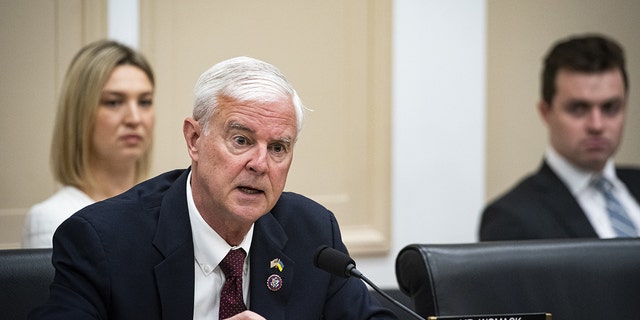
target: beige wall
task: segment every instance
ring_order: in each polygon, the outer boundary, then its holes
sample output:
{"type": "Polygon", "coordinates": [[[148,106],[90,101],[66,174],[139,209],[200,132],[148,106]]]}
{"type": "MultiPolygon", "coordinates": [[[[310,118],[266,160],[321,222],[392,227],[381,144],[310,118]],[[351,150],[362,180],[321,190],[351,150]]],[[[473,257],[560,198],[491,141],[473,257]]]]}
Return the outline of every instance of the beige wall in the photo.
{"type": "Polygon", "coordinates": [[[629,111],[625,137],[617,159],[619,163],[640,164],[640,128],[637,124],[640,119],[640,41],[637,32],[640,28],[640,1],[632,0],[538,0],[532,1],[488,0],[488,35],[487,94],[487,198],[491,199],[513,185],[524,175],[537,169],[547,144],[546,130],[536,111],[540,88],[539,82],[542,58],[554,40],[576,33],[600,32],[614,37],[625,47],[630,77],[629,111]]]}
{"type": "Polygon", "coordinates": [[[304,104],[314,111],[306,113],[304,128],[295,147],[295,155],[285,189],[304,194],[321,203],[334,212],[340,224],[344,242],[353,254],[383,254],[388,251],[390,238],[390,63],[391,41],[390,0],[323,0],[218,1],[202,0],[141,0],[141,49],[147,53],[157,73],[157,115],[156,148],[154,158],[156,171],[187,167],[189,163],[181,131],[182,121],[191,111],[194,84],[200,74],[215,63],[233,56],[246,55],[270,62],[280,68],[296,88],[304,104]]]}
{"type": "MultiPolygon", "coordinates": [[[[203,71],[215,63],[233,56],[246,55],[269,61],[279,67],[295,85],[305,104],[312,109],[307,115],[287,184],[287,189],[308,195],[331,209],[340,221],[345,242],[353,253],[385,253],[390,246],[390,88],[391,2],[387,0],[275,1],[140,0],[140,48],[154,67],[157,81],[155,105],[157,115],[152,171],[153,175],[172,169],[188,167],[189,161],[181,131],[183,118],[190,115],[194,83],[203,71]]],[[[32,2],[19,0],[2,0],[1,54],[3,123],[0,134],[3,166],[0,170],[0,248],[18,246],[23,217],[29,207],[51,195],[56,188],[50,173],[48,158],[58,85],[73,55],[85,44],[106,35],[106,1],[65,0],[32,2]]]]}
{"type": "Polygon", "coordinates": [[[0,248],[18,246],[24,213],[30,205],[48,197],[55,189],[49,166],[49,149],[57,92],[67,67],[76,51],[84,44],[106,35],[106,0],[93,1],[73,0],[39,1],[1,0],[0,6],[0,109],[0,248]]]}
{"type": "MultiPolygon", "coordinates": [[[[640,29],[640,1],[552,0],[488,0],[487,131],[487,197],[491,198],[507,189],[523,175],[537,167],[546,144],[546,132],[535,111],[539,88],[538,81],[541,57],[555,39],[576,32],[603,31],[619,39],[627,49],[631,82],[630,111],[626,135],[619,157],[620,162],[640,164],[640,150],[635,147],[640,139],[640,127],[634,125],[640,117],[640,70],[640,42],[634,32],[640,29]]],[[[70,0],[44,1],[2,0],[0,6],[0,108],[0,247],[17,246],[23,216],[29,206],[47,197],[55,190],[48,164],[50,136],[59,82],[73,54],[84,44],[106,35],[106,0],[96,1],[70,0]]],[[[333,1],[324,3],[334,7],[300,5],[294,7],[308,14],[283,16],[281,20],[296,19],[298,26],[319,17],[336,19],[340,25],[326,25],[339,39],[319,38],[320,30],[313,27],[295,32],[298,41],[292,42],[286,32],[273,42],[267,37],[251,40],[265,48],[257,55],[273,61],[289,74],[308,104],[314,109],[296,157],[296,165],[314,157],[312,145],[329,151],[333,146],[321,138],[332,126],[333,114],[340,114],[343,124],[358,118],[366,103],[379,103],[376,113],[367,114],[368,120],[353,127],[375,133],[388,132],[388,116],[383,107],[389,100],[388,50],[390,22],[388,1],[333,1]],[[339,43],[341,50],[329,50],[320,42],[299,42],[310,37],[339,43]],[[369,72],[383,81],[353,79],[369,72]],[[300,47],[312,52],[307,56],[298,55],[300,47]],[[356,87],[357,96],[350,95],[355,85],[367,82],[363,87],[356,87]],[[337,112],[324,110],[324,106],[339,106],[337,112]],[[337,64],[329,64],[323,58],[330,55],[337,64]],[[355,102],[360,109],[343,110],[355,102]],[[355,72],[349,79],[344,72],[355,72]]],[[[198,29],[183,22],[192,19],[196,22],[211,16],[190,15],[184,2],[141,0],[142,22],[141,47],[151,59],[158,73],[158,126],[154,173],[188,164],[178,121],[189,113],[190,91],[198,74],[215,60],[240,52],[245,39],[230,36],[239,32],[246,35],[264,26],[245,21],[235,33],[223,32],[221,28],[198,29]],[[176,25],[192,33],[213,34],[219,41],[213,42],[194,36],[188,41],[173,33],[176,25]],[[187,65],[164,63],[176,58],[189,61],[187,65]],[[207,51],[199,50],[198,41],[203,41],[207,51]]],[[[319,187],[331,187],[338,178],[346,191],[366,187],[383,196],[370,203],[360,195],[355,196],[360,211],[372,208],[383,212],[371,220],[377,227],[365,227],[360,239],[365,241],[381,236],[385,244],[387,228],[380,234],[377,226],[387,224],[391,201],[388,180],[390,136],[382,135],[368,141],[362,150],[376,155],[350,164],[359,166],[357,172],[362,178],[372,168],[384,174],[363,184],[361,178],[349,180],[332,171],[333,167],[321,163],[317,166],[295,167],[290,183],[292,189],[322,197],[319,187]],[[317,185],[305,186],[306,177],[322,177],[317,185]]],[[[331,140],[343,145],[358,139],[346,132],[334,131],[331,140]]],[[[224,20],[226,12],[244,12],[229,3],[220,18],[224,20]]],[[[326,201],[343,201],[349,197],[325,195],[326,201]]],[[[264,7],[254,13],[266,12],[271,2],[259,2],[264,7]]],[[[339,164],[336,169],[349,170],[347,164],[339,164]]],[[[344,220],[368,220],[346,216],[344,220]]],[[[327,23],[327,19],[316,19],[317,24],[327,23]]],[[[285,30],[286,25],[273,26],[285,30]]],[[[239,19],[225,19],[232,23],[239,19]]],[[[201,1],[204,6],[212,1],[201,1]]]]}

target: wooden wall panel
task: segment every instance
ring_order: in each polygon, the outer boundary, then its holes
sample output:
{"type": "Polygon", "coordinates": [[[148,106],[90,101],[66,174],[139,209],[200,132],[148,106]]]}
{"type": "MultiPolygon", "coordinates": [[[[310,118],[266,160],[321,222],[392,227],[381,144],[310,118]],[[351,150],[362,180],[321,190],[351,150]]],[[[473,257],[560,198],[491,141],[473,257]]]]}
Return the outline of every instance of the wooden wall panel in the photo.
{"type": "Polygon", "coordinates": [[[623,141],[616,159],[619,163],[640,165],[640,150],[637,146],[640,139],[640,126],[635,125],[640,119],[640,42],[636,33],[640,26],[640,20],[636,17],[640,10],[640,2],[632,0],[613,0],[609,1],[589,0],[545,0],[527,1],[493,0],[488,2],[487,49],[488,53],[487,74],[487,199],[491,200],[509,189],[526,174],[537,170],[548,143],[547,131],[535,108],[540,96],[540,76],[543,57],[555,41],[573,34],[583,34],[589,32],[603,33],[617,39],[625,49],[627,57],[627,66],[630,79],[629,111],[623,141]]]}
{"type": "Polygon", "coordinates": [[[298,143],[286,189],[304,194],[322,203],[336,214],[341,225],[345,242],[353,254],[377,254],[388,252],[390,237],[390,88],[391,2],[386,0],[276,1],[141,0],[141,48],[150,58],[157,72],[157,124],[155,153],[154,171],[160,172],[177,167],[186,167],[189,163],[181,131],[181,123],[191,112],[194,84],[201,73],[215,63],[234,56],[245,55],[268,61],[280,68],[295,86],[304,102],[312,111],[307,113],[305,125],[298,143]]]}
{"type": "Polygon", "coordinates": [[[50,196],[56,189],[49,166],[49,152],[56,105],[60,83],[73,56],[83,45],[106,35],[106,0],[94,1],[70,0],[43,1],[3,0],[0,5],[0,75],[0,105],[2,109],[0,120],[0,197],[0,248],[10,248],[19,246],[24,215],[30,206],[50,196]]]}

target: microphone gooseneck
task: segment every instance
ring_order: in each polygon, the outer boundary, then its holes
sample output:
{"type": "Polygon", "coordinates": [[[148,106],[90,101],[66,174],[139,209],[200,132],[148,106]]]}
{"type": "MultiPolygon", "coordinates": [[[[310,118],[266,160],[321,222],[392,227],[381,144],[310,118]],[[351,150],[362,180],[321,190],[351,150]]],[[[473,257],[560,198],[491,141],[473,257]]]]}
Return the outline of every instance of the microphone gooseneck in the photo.
{"type": "Polygon", "coordinates": [[[382,296],[397,306],[417,319],[426,320],[407,307],[396,300],[379,288],[359,271],[355,266],[355,261],[346,254],[336,249],[323,245],[318,248],[314,256],[314,265],[319,268],[331,274],[342,277],[348,277],[353,276],[362,280],[382,296]]]}

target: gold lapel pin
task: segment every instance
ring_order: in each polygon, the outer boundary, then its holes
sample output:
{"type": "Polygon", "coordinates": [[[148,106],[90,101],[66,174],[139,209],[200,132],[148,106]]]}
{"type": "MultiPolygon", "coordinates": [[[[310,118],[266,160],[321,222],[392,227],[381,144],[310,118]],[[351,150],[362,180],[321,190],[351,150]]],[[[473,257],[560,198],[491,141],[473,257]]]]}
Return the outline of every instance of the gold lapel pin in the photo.
{"type": "Polygon", "coordinates": [[[270,261],[270,268],[277,268],[281,273],[283,270],[284,266],[282,262],[279,258],[276,258],[270,261]]]}

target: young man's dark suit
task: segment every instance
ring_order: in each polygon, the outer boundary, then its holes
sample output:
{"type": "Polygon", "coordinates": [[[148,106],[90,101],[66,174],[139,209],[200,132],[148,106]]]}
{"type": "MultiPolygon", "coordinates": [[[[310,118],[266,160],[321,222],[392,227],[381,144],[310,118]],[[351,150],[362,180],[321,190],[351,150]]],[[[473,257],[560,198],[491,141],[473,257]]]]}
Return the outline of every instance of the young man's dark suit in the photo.
{"type": "MultiPolygon", "coordinates": [[[[534,174],[527,177],[507,193],[488,205],[483,212],[480,226],[479,237],[481,241],[494,240],[517,240],[555,238],[598,238],[587,217],[570,191],[544,160],[539,170],[534,174]]],[[[615,170],[619,179],[624,182],[629,191],[636,200],[640,202],[640,170],[619,168],[615,170]]]]}
{"type": "MultiPolygon", "coordinates": [[[[32,314],[33,318],[84,319],[192,319],[194,303],[194,251],[186,197],[186,182],[188,170],[178,170],[166,173],[139,185],[124,194],[88,207],[77,213],[60,226],[54,237],[53,263],[57,269],[49,301],[32,314]]],[[[270,320],[286,319],[356,319],[363,315],[368,319],[397,319],[375,301],[371,299],[364,284],[358,278],[338,278],[313,266],[313,255],[319,246],[325,244],[346,252],[334,215],[322,206],[302,196],[291,193],[283,193],[273,210],[259,219],[255,224],[250,253],[250,309],[270,320]],[[282,287],[276,291],[269,290],[267,279],[273,274],[282,277],[282,287]],[[281,272],[270,264],[273,259],[280,259],[284,266],[281,272]]]]}

